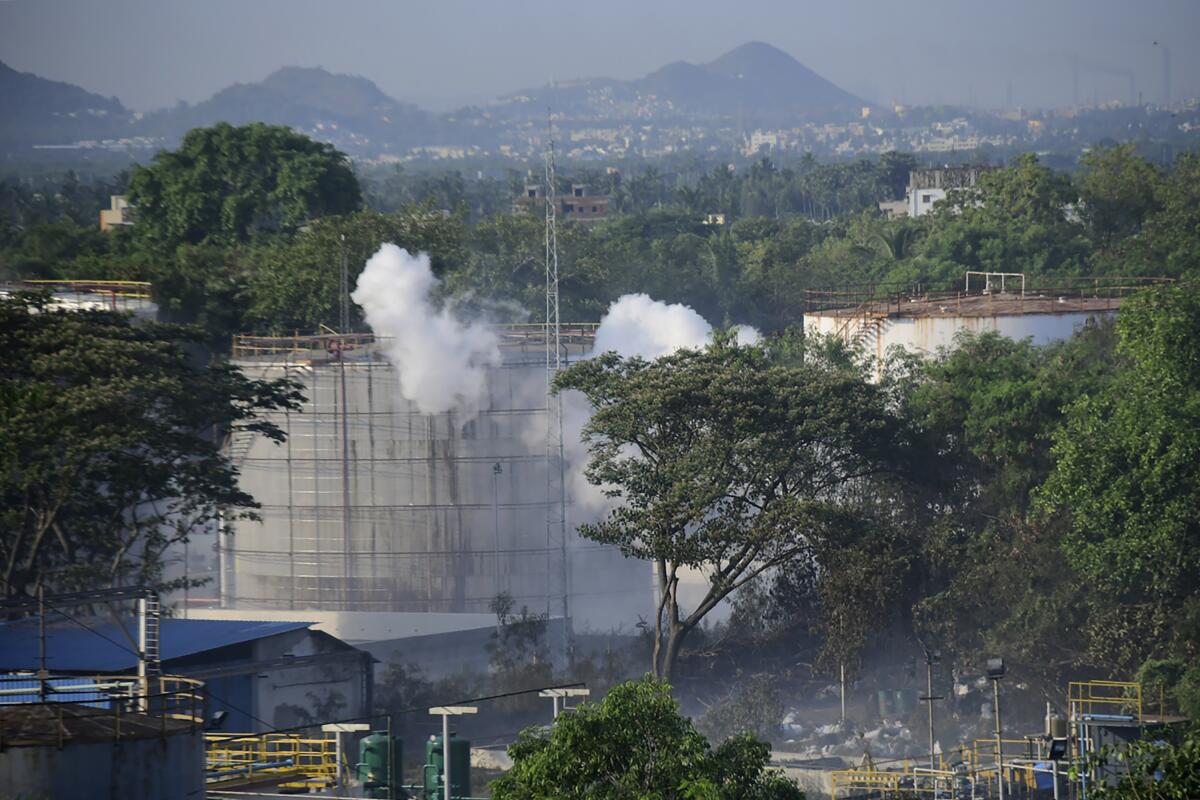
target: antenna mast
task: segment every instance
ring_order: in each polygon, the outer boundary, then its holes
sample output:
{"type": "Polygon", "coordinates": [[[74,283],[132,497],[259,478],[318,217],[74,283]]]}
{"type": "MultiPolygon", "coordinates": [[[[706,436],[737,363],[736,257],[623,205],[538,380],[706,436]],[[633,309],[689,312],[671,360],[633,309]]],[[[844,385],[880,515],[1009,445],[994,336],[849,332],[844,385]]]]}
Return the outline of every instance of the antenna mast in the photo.
{"type": "Polygon", "coordinates": [[[566,508],[565,495],[562,408],[561,398],[553,392],[554,377],[563,367],[559,297],[557,230],[556,170],[552,117],[548,109],[547,120],[547,143],[545,159],[545,342],[547,438],[547,615],[550,611],[552,597],[553,553],[557,548],[559,557],[558,575],[564,631],[564,652],[566,645],[566,625],[569,617],[566,508]]]}

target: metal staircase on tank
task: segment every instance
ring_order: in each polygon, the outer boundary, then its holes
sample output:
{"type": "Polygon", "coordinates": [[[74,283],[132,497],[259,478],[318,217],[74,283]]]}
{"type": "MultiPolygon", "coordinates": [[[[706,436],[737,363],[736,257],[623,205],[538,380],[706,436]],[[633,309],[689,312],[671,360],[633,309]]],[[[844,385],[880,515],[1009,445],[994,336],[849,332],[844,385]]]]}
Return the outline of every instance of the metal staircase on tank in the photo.
{"type": "Polygon", "coordinates": [[[227,449],[231,463],[236,467],[242,466],[248,456],[253,444],[254,435],[243,431],[232,431],[227,438],[227,449]]]}

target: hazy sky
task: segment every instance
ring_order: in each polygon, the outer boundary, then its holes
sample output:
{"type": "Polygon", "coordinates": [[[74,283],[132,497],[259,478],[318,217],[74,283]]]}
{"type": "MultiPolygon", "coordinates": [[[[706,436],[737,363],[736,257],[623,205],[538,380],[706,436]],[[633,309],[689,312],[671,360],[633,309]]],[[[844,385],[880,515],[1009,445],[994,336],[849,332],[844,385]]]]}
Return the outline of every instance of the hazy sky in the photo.
{"type": "Polygon", "coordinates": [[[1063,105],[1072,102],[1072,57],[1079,59],[1079,99],[1128,99],[1130,72],[1147,101],[1162,99],[1163,45],[1171,49],[1173,98],[1200,95],[1200,0],[791,0],[476,0],[0,0],[0,59],[17,69],[77,84],[139,110],[202,100],[229,83],[259,80],[282,65],[318,66],[368,77],[393,96],[439,110],[551,81],[593,76],[634,78],[674,60],[707,61],[745,41],[760,40],[774,44],[844,88],[876,102],[951,102],[993,107],[1004,105],[1009,92],[1015,105],[1063,105]]]}

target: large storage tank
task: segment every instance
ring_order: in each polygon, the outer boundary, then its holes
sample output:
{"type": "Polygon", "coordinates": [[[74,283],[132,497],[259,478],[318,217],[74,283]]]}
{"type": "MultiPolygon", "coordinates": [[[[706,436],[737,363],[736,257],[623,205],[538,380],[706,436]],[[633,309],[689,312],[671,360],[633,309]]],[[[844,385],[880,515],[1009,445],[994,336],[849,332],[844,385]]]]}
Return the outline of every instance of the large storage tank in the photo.
{"type": "Polygon", "coordinates": [[[1001,284],[996,273],[970,273],[989,280],[977,282],[973,291],[969,280],[962,290],[932,291],[915,288],[904,291],[886,291],[871,287],[839,291],[808,291],[804,322],[805,330],[835,336],[882,362],[890,347],[899,346],[912,351],[930,353],[952,345],[958,332],[994,332],[1013,339],[1030,338],[1036,346],[1068,338],[1083,326],[1116,313],[1124,297],[1158,279],[1104,278],[1083,278],[1063,282],[1069,285],[1027,289],[1021,275],[1007,275],[1008,281],[1001,284]]]}
{"type": "MultiPolygon", "coordinates": [[[[301,412],[275,413],[271,419],[289,434],[285,445],[239,432],[229,445],[244,488],[261,503],[261,522],[238,522],[222,556],[222,605],[235,608],[434,612],[487,612],[490,601],[501,592],[510,592],[517,606],[562,615],[572,566],[564,560],[563,543],[547,523],[548,499],[546,444],[545,355],[541,325],[499,328],[503,365],[488,372],[486,395],[477,412],[422,413],[400,393],[397,373],[371,335],[270,338],[239,337],[234,346],[233,362],[253,378],[290,378],[301,383],[307,397],[301,412]]],[[[592,328],[571,328],[562,335],[569,361],[591,349],[592,328]]]]}

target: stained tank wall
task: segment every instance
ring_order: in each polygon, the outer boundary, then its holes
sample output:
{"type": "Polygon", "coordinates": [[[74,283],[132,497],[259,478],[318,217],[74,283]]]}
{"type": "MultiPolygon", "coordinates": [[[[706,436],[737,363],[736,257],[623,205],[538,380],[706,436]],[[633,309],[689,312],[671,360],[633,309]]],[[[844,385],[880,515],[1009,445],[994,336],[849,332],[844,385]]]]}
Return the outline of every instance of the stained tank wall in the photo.
{"type": "MultiPolygon", "coordinates": [[[[650,598],[644,571],[614,550],[569,537],[565,576],[560,541],[548,541],[544,354],[540,350],[504,352],[503,366],[488,371],[486,396],[477,411],[423,414],[400,394],[397,371],[377,353],[349,354],[343,368],[334,358],[308,363],[281,358],[236,362],[251,377],[287,377],[302,383],[307,398],[301,411],[273,414],[270,418],[290,435],[281,446],[260,437],[236,433],[229,449],[241,472],[241,486],[261,503],[261,522],[239,521],[227,542],[223,605],[235,608],[487,613],[490,601],[500,592],[510,592],[518,608],[562,614],[561,595],[571,594],[572,616],[587,616],[584,607],[601,608],[634,621],[650,598]]],[[[596,618],[594,625],[605,628],[610,620],[596,618]]]]}

